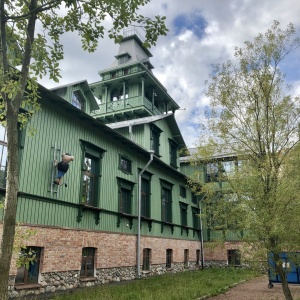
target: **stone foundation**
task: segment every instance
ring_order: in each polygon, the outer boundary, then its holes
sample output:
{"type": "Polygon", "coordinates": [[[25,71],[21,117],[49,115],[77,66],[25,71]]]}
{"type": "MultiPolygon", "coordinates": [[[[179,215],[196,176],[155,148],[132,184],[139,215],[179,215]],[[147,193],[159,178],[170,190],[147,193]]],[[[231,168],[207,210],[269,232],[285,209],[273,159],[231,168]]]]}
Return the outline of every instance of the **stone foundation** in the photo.
{"type": "MultiPolygon", "coordinates": [[[[73,271],[59,272],[45,273],[40,275],[39,286],[32,287],[28,286],[22,290],[20,286],[14,287],[14,276],[11,276],[9,286],[9,298],[17,298],[31,295],[35,295],[47,293],[52,293],[80,288],[88,287],[115,282],[132,280],[137,278],[136,269],[135,267],[124,267],[122,268],[99,269],[95,271],[95,277],[88,279],[81,279],[79,275],[79,271],[73,271]]],[[[169,273],[176,273],[191,270],[195,270],[199,268],[194,262],[189,262],[189,266],[185,268],[184,263],[174,263],[170,269],[166,269],[165,265],[152,265],[151,270],[147,271],[141,270],[141,278],[169,273]]]]}

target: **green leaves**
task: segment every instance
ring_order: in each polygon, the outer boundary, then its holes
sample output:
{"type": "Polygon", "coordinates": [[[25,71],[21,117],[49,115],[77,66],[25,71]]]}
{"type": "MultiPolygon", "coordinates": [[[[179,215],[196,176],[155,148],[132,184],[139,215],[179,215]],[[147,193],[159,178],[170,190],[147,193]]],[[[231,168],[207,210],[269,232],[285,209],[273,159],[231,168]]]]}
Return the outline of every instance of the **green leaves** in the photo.
{"type": "Polygon", "coordinates": [[[300,39],[295,36],[295,30],[292,23],[283,31],[276,20],[267,32],[258,34],[253,41],[246,41],[244,47],[236,47],[235,52],[235,59],[216,66],[211,75],[206,94],[210,101],[211,110],[207,117],[208,126],[205,135],[209,132],[211,141],[207,142],[207,138],[198,138],[206,143],[199,145],[197,168],[201,170],[203,174],[197,175],[200,179],[201,191],[205,196],[202,203],[206,208],[206,216],[214,230],[247,230],[247,241],[254,244],[256,250],[260,248],[265,250],[256,252],[264,254],[271,250],[281,251],[296,250],[300,242],[297,234],[300,230],[299,163],[299,137],[300,107],[299,96],[295,96],[290,86],[285,80],[285,76],[281,70],[281,64],[287,55],[300,46],[300,39]],[[205,165],[212,163],[222,164],[225,159],[243,162],[233,172],[226,177],[219,172],[219,176],[214,184],[205,182],[205,165]],[[226,197],[230,193],[236,196],[235,202],[226,197]]]}

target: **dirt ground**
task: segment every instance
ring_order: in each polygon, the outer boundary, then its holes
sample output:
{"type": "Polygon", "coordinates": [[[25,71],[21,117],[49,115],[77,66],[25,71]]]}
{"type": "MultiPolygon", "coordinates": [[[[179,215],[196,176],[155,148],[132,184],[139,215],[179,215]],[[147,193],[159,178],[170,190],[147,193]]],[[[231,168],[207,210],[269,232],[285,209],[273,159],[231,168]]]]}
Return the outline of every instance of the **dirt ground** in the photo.
{"type": "MultiPolygon", "coordinates": [[[[268,286],[269,281],[267,276],[263,276],[265,277],[260,277],[237,285],[237,286],[230,289],[223,294],[216,296],[208,298],[206,299],[213,300],[285,300],[280,283],[274,283],[273,288],[269,289],[268,286]]],[[[300,285],[290,284],[291,292],[295,300],[300,299],[300,285]]]]}

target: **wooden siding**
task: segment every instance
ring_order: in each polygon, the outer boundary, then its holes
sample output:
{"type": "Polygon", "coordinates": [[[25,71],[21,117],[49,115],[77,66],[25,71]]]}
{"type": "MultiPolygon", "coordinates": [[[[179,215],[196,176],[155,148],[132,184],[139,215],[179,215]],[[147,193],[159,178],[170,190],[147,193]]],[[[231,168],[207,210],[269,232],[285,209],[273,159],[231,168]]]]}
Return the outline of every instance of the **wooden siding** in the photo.
{"type": "MultiPolygon", "coordinates": [[[[149,130],[146,130],[145,127],[149,125],[148,124],[144,125],[144,124],[140,125],[136,125],[132,126],[132,131],[133,141],[141,146],[146,149],[150,149],[150,134],[149,130]]],[[[129,139],[131,139],[128,126],[124,128],[120,128],[115,130],[117,131],[129,139]]]]}
{"type": "MultiPolygon", "coordinates": [[[[42,110],[32,120],[30,125],[36,128],[38,133],[33,137],[26,136],[20,171],[20,196],[18,204],[18,221],[25,223],[92,230],[137,234],[137,196],[138,169],[142,169],[151,158],[143,152],[134,151],[129,142],[122,142],[98,129],[92,128],[75,116],[68,117],[68,111],[59,108],[51,109],[49,105],[44,105],[42,110]],[[88,209],[83,212],[81,221],[77,223],[77,217],[80,210],[80,195],[82,156],[82,152],[79,139],[87,141],[106,151],[102,160],[102,165],[100,183],[100,198],[98,204],[101,210],[99,214],[96,210],[88,209]],[[53,148],[55,144],[61,147],[62,151],[71,153],[75,158],[63,180],[68,183],[68,187],[59,187],[59,195],[51,197],[49,189],[51,181],[50,175],[53,167],[53,148]],[[132,210],[132,228],[130,218],[120,217],[119,210],[119,200],[117,178],[122,178],[134,183],[132,210]],[[119,155],[123,155],[132,160],[132,174],[128,174],[119,170],[119,155]],[[100,216],[99,225],[94,219],[100,216]]],[[[143,235],[195,240],[199,239],[198,235],[194,233],[192,229],[182,231],[179,201],[187,202],[188,206],[188,227],[192,227],[192,206],[190,190],[185,200],[180,197],[179,186],[185,184],[184,177],[172,174],[168,169],[153,162],[146,171],[152,172],[151,187],[151,215],[152,221],[150,230],[148,222],[142,221],[142,231],[143,235]],[[174,227],[167,225],[162,226],[161,219],[161,191],[160,178],[173,184],[172,195],[172,211],[174,227]]],[[[167,134],[168,129],[164,128],[167,134]]]]}

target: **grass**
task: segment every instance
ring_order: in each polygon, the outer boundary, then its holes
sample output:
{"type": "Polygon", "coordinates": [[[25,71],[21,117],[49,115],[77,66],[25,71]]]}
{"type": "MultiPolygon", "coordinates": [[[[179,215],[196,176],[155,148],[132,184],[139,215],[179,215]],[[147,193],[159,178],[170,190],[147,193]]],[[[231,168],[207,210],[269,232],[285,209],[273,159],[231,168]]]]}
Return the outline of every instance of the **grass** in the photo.
{"type": "Polygon", "coordinates": [[[94,287],[83,289],[69,293],[59,295],[54,298],[56,300],[95,300],[99,299],[112,300],[116,299],[121,300],[178,300],[182,299],[187,300],[193,300],[208,295],[216,295],[226,291],[233,284],[249,279],[259,275],[256,271],[243,269],[225,268],[226,269],[215,268],[203,269],[205,270],[190,271],[174,274],[167,274],[159,276],[155,276],[144,279],[127,282],[123,282],[116,284],[105,284],[94,287]]]}

